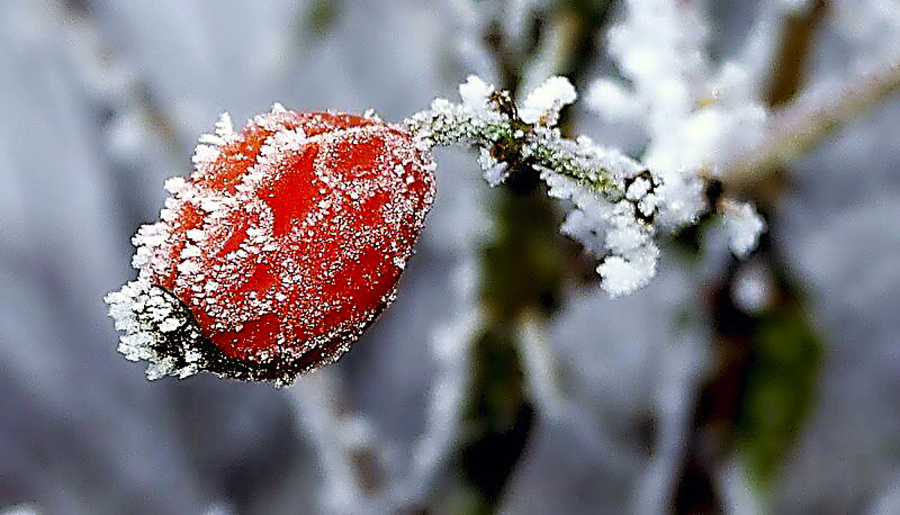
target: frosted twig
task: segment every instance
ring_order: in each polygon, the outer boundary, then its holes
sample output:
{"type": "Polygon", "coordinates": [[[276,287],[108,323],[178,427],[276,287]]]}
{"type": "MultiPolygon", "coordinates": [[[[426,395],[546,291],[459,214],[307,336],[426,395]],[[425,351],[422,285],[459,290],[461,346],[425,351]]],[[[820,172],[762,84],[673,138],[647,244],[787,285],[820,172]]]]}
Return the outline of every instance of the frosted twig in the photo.
{"type": "Polygon", "coordinates": [[[534,313],[528,313],[523,318],[518,333],[521,343],[517,348],[523,364],[524,376],[526,380],[526,392],[533,402],[539,406],[541,415],[545,420],[556,423],[563,421],[584,446],[605,455],[605,462],[607,466],[619,469],[626,469],[632,466],[635,461],[635,456],[616,445],[611,436],[593,417],[591,411],[578,403],[577,399],[564,389],[561,379],[566,372],[559,365],[553,350],[553,345],[540,320],[534,313]]]}
{"type": "Polygon", "coordinates": [[[483,315],[478,309],[473,307],[452,321],[437,328],[431,342],[437,368],[437,374],[429,393],[427,420],[422,433],[414,445],[414,458],[406,477],[390,494],[396,508],[406,508],[419,502],[424,502],[439,479],[443,465],[457,443],[461,430],[460,423],[466,402],[466,395],[470,386],[472,368],[470,347],[477,331],[483,323],[483,315]]]}
{"type": "Polygon", "coordinates": [[[297,420],[301,422],[300,430],[304,432],[312,444],[320,463],[323,476],[323,485],[319,492],[319,508],[325,512],[338,513],[351,511],[354,507],[364,505],[363,501],[366,497],[353,464],[352,453],[360,447],[357,437],[352,439],[346,423],[347,419],[336,404],[333,392],[337,391],[334,377],[326,373],[305,376],[303,388],[292,388],[293,397],[298,414],[297,420]]]}
{"type": "Polygon", "coordinates": [[[865,73],[848,82],[807,94],[772,117],[768,136],[750,151],[739,157],[726,167],[723,178],[731,188],[746,189],[763,180],[775,170],[799,156],[803,155],[834,133],[851,122],[860,114],[872,108],[887,97],[900,91],[900,62],[896,62],[883,68],[865,73]]]}
{"type": "Polygon", "coordinates": [[[430,109],[416,114],[404,122],[425,149],[440,145],[466,145],[478,148],[481,154],[479,161],[485,172],[486,179],[493,185],[503,182],[508,174],[530,167],[539,170],[553,197],[572,200],[577,208],[563,226],[563,231],[574,237],[584,237],[585,246],[604,258],[597,270],[603,278],[603,287],[612,295],[622,295],[645,285],[654,276],[659,252],[653,240],[655,232],[653,221],[661,200],[656,191],[662,184],[661,179],[640,163],[615,150],[600,147],[584,136],[574,141],[563,137],[556,126],[561,108],[575,101],[576,92],[564,77],[552,77],[531,93],[519,108],[506,91],[496,91],[474,75],[459,87],[463,103],[458,104],[436,98],[430,109]],[[605,235],[601,242],[595,241],[605,235]]]}
{"type": "MultiPolygon", "coordinates": [[[[460,88],[464,103],[455,104],[443,99],[435,99],[430,109],[416,114],[405,123],[425,146],[467,145],[487,149],[492,160],[485,158],[479,161],[490,168],[500,162],[537,166],[554,171],[591,189],[599,196],[616,201],[625,198],[625,180],[647,170],[635,161],[617,152],[590,145],[588,140],[573,141],[562,137],[558,129],[554,127],[560,108],[574,100],[574,89],[569,97],[549,98],[553,93],[547,93],[548,99],[527,98],[520,112],[507,91],[496,92],[473,75],[460,88]]],[[[562,81],[553,86],[564,88],[562,81]]],[[[556,77],[567,84],[567,79],[556,77]]]]}

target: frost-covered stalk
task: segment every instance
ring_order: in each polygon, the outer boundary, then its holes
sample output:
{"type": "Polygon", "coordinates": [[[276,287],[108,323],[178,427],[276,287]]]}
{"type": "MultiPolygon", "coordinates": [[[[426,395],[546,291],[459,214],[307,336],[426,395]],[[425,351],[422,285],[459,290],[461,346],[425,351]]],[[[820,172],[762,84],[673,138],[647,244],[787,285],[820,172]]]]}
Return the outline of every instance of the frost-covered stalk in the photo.
{"type": "MultiPolygon", "coordinates": [[[[486,180],[492,185],[498,185],[523,165],[537,168],[552,197],[571,200],[576,206],[561,227],[564,233],[582,242],[589,251],[603,259],[597,270],[603,279],[602,286],[612,297],[626,294],[646,285],[655,274],[659,251],[654,239],[658,227],[671,231],[683,225],[683,220],[694,221],[699,214],[673,216],[671,212],[683,210],[685,199],[679,197],[682,189],[667,189],[662,178],[647,167],[616,150],[602,147],[583,136],[573,140],[564,138],[556,126],[561,108],[575,101],[577,92],[565,77],[552,77],[528,95],[521,107],[514,104],[508,92],[495,90],[478,77],[471,76],[459,88],[463,103],[453,103],[444,99],[436,99],[428,110],[416,114],[405,122],[422,146],[428,148],[440,145],[468,145],[477,148],[486,180]]],[[[754,230],[744,235],[735,251],[743,254],[751,248],[763,226],[760,219],[756,224],[731,224],[754,230]]],[[[745,209],[731,209],[735,216],[747,214],[745,209]]]]}
{"type": "Polygon", "coordinates": [[[767,176],[797,157],[805,154],[825,139],[892,94],[900,91],[900,54],[888,64],[876,63],[852,76],[841,81],[828,81],[814,89],[805,92],[790,105],[773,115],[766,136],[753,148],[738,156],[725,166],[724,176],[730,186],[746,188],[761,181],[767,176]]]}

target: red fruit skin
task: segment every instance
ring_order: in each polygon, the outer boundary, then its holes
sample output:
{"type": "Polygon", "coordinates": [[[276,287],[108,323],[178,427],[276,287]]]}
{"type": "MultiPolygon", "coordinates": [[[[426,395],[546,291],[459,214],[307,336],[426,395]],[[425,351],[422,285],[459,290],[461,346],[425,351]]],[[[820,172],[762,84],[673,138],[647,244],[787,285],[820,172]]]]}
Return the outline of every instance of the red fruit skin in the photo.
{"type": "Polygon", "coordinates": [[[412,252],[434,198],[433,164],[428,153],[417,147],[411,134],[377,119],[333,112],[301,113],[275,107],[272,112],[255,117],[241,132],[230,132],[228,120],[220,122],[217,135],[206,135],[194,156],[196,169],[189,179],[168,181],[167,188],[173,193],[161,215],[161,221],[135,237],[139,247],[135,263],[153,286],[162,288],[189,311],[205,341],[191,344],[204,353],[203,368],[238,378],[288,383],[298,374],[340,357],[393,299],[398,280],[412,252]]]}

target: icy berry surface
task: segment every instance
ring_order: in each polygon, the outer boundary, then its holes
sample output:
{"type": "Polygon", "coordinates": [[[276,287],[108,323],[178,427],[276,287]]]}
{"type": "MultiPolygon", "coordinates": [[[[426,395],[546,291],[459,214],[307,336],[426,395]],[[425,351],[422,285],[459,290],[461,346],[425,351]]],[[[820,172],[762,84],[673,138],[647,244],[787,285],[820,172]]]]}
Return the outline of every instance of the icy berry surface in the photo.
{"type": "Polygon", "coordinates": [[[329,112],[305,113],[290,111],[276,105],[270,113],[254,117],[244,129],[235,132],[226,114],[217,124],[215,134],[202,136],[194,156],[195,171],[187,178],[172,178],[165,184],[170,195],[157,223],[142,227],[133,240],[137,247],[133,265],[140,270],[138,280],[108,297],[118,327],[126,332],[119,349],[129,358],[151,360],[148,376],[186,375],[205,368],[224,375],[286,383],[305,370],[337,359],[392,300],[398,280],[408,260],[433,199],[433,165],[428,154],[417,148],[409,134],[376,118],[329,112]],[[187,311],[202,339],[174,343],[160,328],[175,327],[187,311]],[[150,322],[141,297],[155,291],[171,304],[169,314],[161,313],[150,322]]]}

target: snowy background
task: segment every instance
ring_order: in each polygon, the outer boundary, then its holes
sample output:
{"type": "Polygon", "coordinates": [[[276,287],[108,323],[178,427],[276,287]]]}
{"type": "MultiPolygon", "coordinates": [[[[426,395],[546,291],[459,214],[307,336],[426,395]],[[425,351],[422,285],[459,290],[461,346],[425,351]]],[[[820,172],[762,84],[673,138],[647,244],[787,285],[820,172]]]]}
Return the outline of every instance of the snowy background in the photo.
{"type": "MultiPolygon", "coordinates": [[[[714,222],[702,226],[699,250],[684,235],[664,245],[659,274],[645,290],[614,300],[562,258],[573,250],[553,239],[559,220],[529,222],[536,240],[518,244],[548,253],[564,278],[552,277],[550,300],[522,308],[511,326],[495,314],[500,295],[490,289],[538,282],[543,276],[491,277],[511,255],[502,235],[515,234],[515,192],[486,185],[473,155],[461,150],[438,151],[437,201],[393,306],[344,359],[283,389],[200,376],[147,382],[141,364],[127,362],[115,350],[117,337],[101,298],[132,277],[130,236],[139,225],[155,219],[165,196],[163,180],[188,170],[193,145],[225,109],[239,122],[279,101],[293,110],[376,110],[384,120],[403,120],[439,96],[452,97],[470,72],[500,86],[530,88],[552,73],[570,74],[583,99],[567,114],[571,130],[639,157],[666,142],[681,149],[709,135],[696,123],[679,132],[667,121],[661,79],[622,62],[680,63],[690,85],[693,58],[716,70],[733,57],[745,79],[732,83],[761,90],[778,70],[779,30],[806,16],[807,2],[692,2],[657,0],[606,2],[505,1],[266,1],[134,0],[126,2],[21,0],[0,2],[0,317],[0,511],[49,513],[587,513],[658,513],[691,505],[739,512],[899,513],[900,500],[900,97],[885,97],[789,164],[774,185],[751,193],[769,215],[768,255],[737,264],[714,222]],[[786,345],[760,352],[760,333],[724,326],[723,303],[745,309],[737,318],[786,328],[786,345]],[[700,408],[735,377],[739,394],[717,419],[700,408]],[[799,341],[807,352],[768,376],[756,365],[799,341]],[[795,417],[782,433],[765,429],[770,412],[795,417]],[[634,91],[620,89],[594,80],[607,73],[631,81],[634,91]],[[727,350],[755,348],[733,371],[727,350]],[[786,302],[766,303],[765,288],[785,289],[786,302]],[[769,465],[762,479],[749,472],[759,455],[769,465]],[[675,23],[663,15],[669,8],[686,16],[675,23]],[[576,32],[588,46],[565,44],[576,32]],[[672,40],[674,56],[656,53],[672,40]]],[[[858,69],[899,56],[900,5],[894,0],[831,1],[812,29],[801,91],[827,90],[858,69]]],[[[753,131],[733,130],[727,145],[749,144],[753,131]]],[[[743,124],[741,104],[722,115],[743,124]]],[[[548,200],[538,211],[557,217],[556,204],[548,200]]]]}

